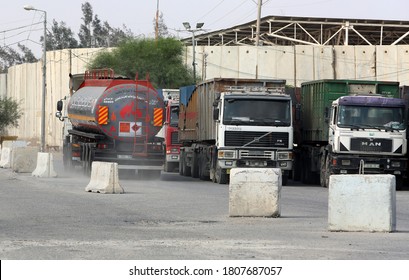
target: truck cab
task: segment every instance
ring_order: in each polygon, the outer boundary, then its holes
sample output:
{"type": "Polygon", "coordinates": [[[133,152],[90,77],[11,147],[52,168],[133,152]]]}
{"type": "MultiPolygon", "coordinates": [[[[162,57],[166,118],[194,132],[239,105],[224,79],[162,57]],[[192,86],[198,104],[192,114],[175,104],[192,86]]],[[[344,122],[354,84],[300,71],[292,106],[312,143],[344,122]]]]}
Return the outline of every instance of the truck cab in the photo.
{"type": "Polygon", "coordinates": [[[363,174],[381,174],[386,173],[401,176],[405,173],[406,167],[406,161],[405,156],[407,152],[407,144],[406,135],[407,125],[405,111],[405,101],[401,99],[376,96],[345,96],[338,99],[332,103],[330,123],[329,124],[329,138],[328,142],[333,154],[329,159],[332,164],[330,173],[335,174],[345,174],[356,173],[358,169],[363,174]]]}
{"type": "Polygon", "coordinates": [[[164,142],[166,154],[165,162],[164,167],[164,171],[169,172],[176,172],[179,166],[180,152],[180,148],[178,123],[179,119],[178,112],[179,114],[179,89],[164,89],[162,90],[165,102],[165,121],[163,126],[164,134],[164,142]]]}
{"type": "Polygon", "coordinates": [[[283,186],[287,183],[289,173],[292,168],[293,133],[292,120],[292,104],[291,97],[282,91],[276,92],[277,88],[271,89],[250,88],[246,89],[245,88],[227,88],[228,91],[221,93],[217,103],[215,105],[219,115],[215,114],[217,124],[216,129],[216,145],[218,153],[217,167],[228,174],[230,169],[236,167],[280,168],[282,171],[283,186]]]}

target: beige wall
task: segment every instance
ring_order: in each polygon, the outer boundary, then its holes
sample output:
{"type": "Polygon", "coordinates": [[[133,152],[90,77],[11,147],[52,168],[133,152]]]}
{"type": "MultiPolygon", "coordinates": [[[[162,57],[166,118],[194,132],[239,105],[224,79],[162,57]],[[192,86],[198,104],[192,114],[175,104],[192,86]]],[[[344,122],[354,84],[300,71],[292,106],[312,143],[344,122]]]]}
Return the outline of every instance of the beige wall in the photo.
{"type": "MultiPolygon", "coordinates": [[[[90,60],[100,49],[78,49],[70,50],[53,51],[47,52],[47,78],[45,116],[45,132],[46,130],[45,141],[47,146],[62,146],[62,123],[55,117],[57,101],[61,99],[69,94],[69,73],[75,74],[80,73],[84,73],[90,60]]],[[[36,63],[24,64],[11,67],[8,69],[7,82],[7,95],[12,97],[21,102],[21,106],[23,115],[19,122],[19,128],[8,128],[8,134],[18,136],[20,139],[29,141],[33,144],[39,144],[41,132],[42,94],[42,61],[36,63]]]]}
{"type": "MultiPolygon", "coordinates": [[[[399,81],[401,85],[409,85],[409,45],[393,46],[330,46],[318,47],[302,45],[298,46],[264,46],[259,48],[252,46],[196,46],[196,65],[197,74],[208,79],[216,77],[285,79],[289,85],[300,86],[302,82],[318,79],[375,79],[382,80],[399,81]]],[[[50,146],[62,146],[62,124],[55,116],[56,108],[56,102],[68,94],[68,73],[78,74],[85,71],[90,60],[101,49],[76,49],[47,52],[47,84],[46,107],[46,144],[50,146]]],[[[10,68],[7,77],[7,95],[21,100],[24,115],[20,121],[20,127],[16,129],[9,129],[9,135],[17,135],[20,139],[29,140],[38,144],[40,140],[41,118],[42,72],[40,63],[18,65],[10,68]]],[[[188,67],[192,67],[192,47],[186,47],[185,62],[188,67]]],[[[4,75],[0,75],[0,94],[4,89],[4,75]]]]}
{"type": "MultiPolygon", "coordinates": [[[[197,46],[195,59],[197,74],[208,79],[214,77],[247,78],[257,78],[287,79],[287,84],[300,86],[302,82],[320,79],[369,79],[399,81],[401,85],[409,85],[409,45],[391,46],[313,46],[301,45],[299,46],[264,46],[260,47],[250,46],[223,46],[219,47],[213,46],[197,46]]],[[[192,47],[187,47],[185,59],[187,67],[192,67],[192,47]]]]}

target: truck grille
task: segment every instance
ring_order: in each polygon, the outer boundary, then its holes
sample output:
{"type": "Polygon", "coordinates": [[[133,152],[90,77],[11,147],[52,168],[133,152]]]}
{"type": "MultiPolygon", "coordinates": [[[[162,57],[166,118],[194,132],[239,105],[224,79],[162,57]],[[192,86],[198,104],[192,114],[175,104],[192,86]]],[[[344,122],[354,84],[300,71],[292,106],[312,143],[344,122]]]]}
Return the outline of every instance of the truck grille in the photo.
{"type": "Polygon", "coordinates": [[[289,146],[289,134],[285,132],[275,132],[271,133],[264,137],[258,140],[254,140],[266,134],[266,132],[259,132],[237,131],[225,131],[225,146],[232,146],[239,147],[243,146],[252,141],[254,141],[250,144],[245,147],[276,147],[285,148],[289,146]]]}
{"type": "Polygon", "coordinates": [[[351,146],[351,151],[373,152],[392,152],[392,140],[390,139],[383,139],[361,138],[352,138],[350,148],[351,146]]]}
{"type": "Polygon", "coordinates": [[[179,144],[178,132],[176,131],[174,132],[172,132],[171,135],[171,143],[172,145],[176,145],[179,144]]]}
{"type": "Polygon", "coordinates": [[[261,159],[259,158],[269,159],[273,159],[274,152],[272,151],[264,151],[244,150],[240,150],[240,154],[239,157],[243,159],[244,158],[256,158],[261,159]]]}

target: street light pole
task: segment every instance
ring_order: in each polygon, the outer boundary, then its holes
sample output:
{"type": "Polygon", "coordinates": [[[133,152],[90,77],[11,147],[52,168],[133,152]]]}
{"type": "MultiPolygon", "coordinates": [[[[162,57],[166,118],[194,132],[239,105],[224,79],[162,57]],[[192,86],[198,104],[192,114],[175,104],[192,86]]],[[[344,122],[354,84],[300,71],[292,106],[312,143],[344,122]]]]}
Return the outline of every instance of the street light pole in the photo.
{"type": "Polygon", "coordinates": [[[27,5],[23,7],[26,10],[32,10],[42,12],[44,13],[44,28],[43,49],[43,58],[42,73],[43,77],[42,86],[42,105],[41,112],[42,110],[41,119],[41,152],[45,152],[45,118],[46,96],[46,35],[47,19],[47,15],[46,11],[37,9],[32,6],[27,5]]]}
{"type": "Polygon", "coordinates": [[[196,25],[196,29],[191,29],[190,23],[186,22],[183,22],[183,24],[185,28],[187,31],[192,33],[192,47],[193,57],[192,61],[193,71],[194,81],[196,84],[196,70],[195,51],[195,47],[196,43],[195,38],[195,32],[200,31],[204,24],[205,23],[197,23],[196,25]]]}

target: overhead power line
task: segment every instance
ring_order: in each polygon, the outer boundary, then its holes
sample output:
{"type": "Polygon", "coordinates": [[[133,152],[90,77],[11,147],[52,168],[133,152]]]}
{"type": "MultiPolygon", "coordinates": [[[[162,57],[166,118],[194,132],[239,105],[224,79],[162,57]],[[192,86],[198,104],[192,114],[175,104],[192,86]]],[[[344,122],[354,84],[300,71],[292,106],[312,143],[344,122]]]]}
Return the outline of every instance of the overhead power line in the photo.
{"type": "Polygon", "coordinates": [[[0,31],[0,33],[4,33],[13,31],[29,27],[31,27],[38,24],[42,24],[44,22],[36,22],[38,23],[34,23],[29,25],[21,26],[19,27],[6,30],[4,30],[0,31]]]}

